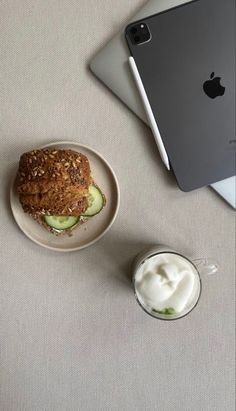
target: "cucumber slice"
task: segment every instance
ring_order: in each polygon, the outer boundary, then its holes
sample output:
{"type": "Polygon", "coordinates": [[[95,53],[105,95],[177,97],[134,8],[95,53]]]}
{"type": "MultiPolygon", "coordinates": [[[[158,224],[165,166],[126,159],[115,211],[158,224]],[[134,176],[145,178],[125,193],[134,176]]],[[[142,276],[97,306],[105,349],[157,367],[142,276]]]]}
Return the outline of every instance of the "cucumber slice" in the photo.
{"type": "Polygon", "coordinates": [[[85,216],[93,216],[97,214],[101,211],[105,204],[105,198],[104,196],[98,187],[94,185],[90,185],[89,187],[88,194],[88,201],[89,205],[87,209],[82,215],[85,216]]]}
{"type": "Polygon", "coordinates": [[[176,314],[176,312],[174,308],[172,307],[168,307],[170,308],[166,308],[162,310],[157,310],[153,309],[154,312],[161,314],[168,315],[172,315],[176,314]]]}
{"type": "Polygon", "coordinates": [[[77,216],[44,216],[44,221],[45,219],[46,224],[55,229],[60,230],[65,230],[70,228],[77,224],[79,221],[79,217],[77,216]]]}

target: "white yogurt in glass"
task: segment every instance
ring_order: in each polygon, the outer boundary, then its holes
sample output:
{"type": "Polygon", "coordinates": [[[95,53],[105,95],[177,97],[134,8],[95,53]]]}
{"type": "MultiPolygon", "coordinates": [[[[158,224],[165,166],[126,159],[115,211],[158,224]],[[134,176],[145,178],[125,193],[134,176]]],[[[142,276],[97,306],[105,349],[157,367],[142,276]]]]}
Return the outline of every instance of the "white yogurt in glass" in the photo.
{"type": "Polygon", "coordinates": [[[174,252],[161,252],[146,259],[139,265],[135,273],[134,280],[135,293],[138,300],[143,308],[150,313],[158,317],[159,315],[169,317],[173,317],[178,318],[184,315],[192,309],[196,304],[200,295],[201,287],[200,278],[197,270],[193,264],[186,258],[174,252]]]}

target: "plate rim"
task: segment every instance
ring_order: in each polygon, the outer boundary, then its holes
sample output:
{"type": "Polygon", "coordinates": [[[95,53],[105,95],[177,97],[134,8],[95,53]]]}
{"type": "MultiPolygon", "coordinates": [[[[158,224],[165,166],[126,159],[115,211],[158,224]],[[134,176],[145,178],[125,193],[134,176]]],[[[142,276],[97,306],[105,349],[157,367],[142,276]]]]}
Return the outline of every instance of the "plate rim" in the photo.
{"type": "Polygon", "coordinates": [[[79,143],[72,141],[61,140],[63,141],[57,141],[42,145],[38,147],[39,149],[46,148],[58,145],[70,145],[80,147],[86,149],[90,151],[100,158],[105,164],[111,173],[112,176],[115,183],[117,198],[115,206],[115,210],[112,218],[110,222],[103,232],[96,237],[92,240],[85,244],[81,246],[74,247],[63,249],[48,245],[42,243],[36,239],[24,229],[18,221],[15,214],[13,207],[14,186],[15,178],[16,180],[16,175],[13,176],[10,187],[10,204],[12,213],[15,221],[18,226],[23,233],[32,241],[38,245],[44,248],[61,253],[79,251],[93,245],[103,237],[109,230],[112,226],[118,214],[119,209],[120,205],[120,189],[117,177],[113,169],[106,159],[96,150],[87,145],[79,143]]]}

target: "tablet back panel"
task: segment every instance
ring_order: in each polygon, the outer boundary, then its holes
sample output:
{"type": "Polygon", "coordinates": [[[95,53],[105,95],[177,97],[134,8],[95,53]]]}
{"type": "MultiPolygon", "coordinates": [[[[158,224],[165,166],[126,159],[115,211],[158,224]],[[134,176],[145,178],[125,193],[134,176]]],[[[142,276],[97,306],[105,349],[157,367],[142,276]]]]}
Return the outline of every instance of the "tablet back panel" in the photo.
{"type": "Polygon", "coordinates": [[[134,45],[131,32],[136,23],[129,25],[126,30],[126,35],[131,54],[134,58],[142,80],[173,169],[180,187],[185,191],[189,191],[235,175],[235,4],[234,0],[198,0],[141,20],[139,23],[146,23],[151,33],[151,40],[142,44],[134,45]]]}

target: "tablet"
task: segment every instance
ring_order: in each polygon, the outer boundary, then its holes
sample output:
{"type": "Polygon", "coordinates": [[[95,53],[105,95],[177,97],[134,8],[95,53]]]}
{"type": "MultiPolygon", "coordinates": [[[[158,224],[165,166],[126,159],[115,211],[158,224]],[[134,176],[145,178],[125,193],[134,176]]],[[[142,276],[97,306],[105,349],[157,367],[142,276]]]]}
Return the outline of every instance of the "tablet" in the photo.
{"type": "Polygon", "coordinates": [[[235,38],[234,34],[235,24],[235,0],[227,0],[223,2],[219,0],[197,0],[190,3],[179,6],[131,24],[126,28],[126,37],[130,52],[134,59],[164,145],[179,186],[184,191],[189,191],[235,175],[235,38]]]}

